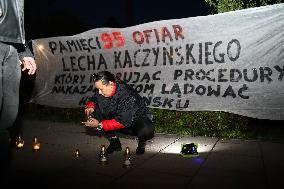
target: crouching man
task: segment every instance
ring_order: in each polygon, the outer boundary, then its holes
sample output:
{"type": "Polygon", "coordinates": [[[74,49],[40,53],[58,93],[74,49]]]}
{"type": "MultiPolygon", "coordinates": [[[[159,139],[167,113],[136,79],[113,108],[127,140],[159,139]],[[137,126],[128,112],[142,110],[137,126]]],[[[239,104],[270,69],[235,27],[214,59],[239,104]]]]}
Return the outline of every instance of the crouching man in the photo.
{"type": "Polygon", "coordinates": [[[84,123],[88,127],[96,128],[99,130],[103,130],[107,139],[111,142],[106,150],[109,155],[115,151],[121,151],[122,148],[117,132],[137,136],[139,142],[136,150],[136,154],[144,154],[145,151],[146,141],[154,137],[154,125],[152,120],[152,116],[143,98],[130,86],[116,78],[115,75],[107,71],[102,71],[96,74],[93,74],[93,80],[96,90],[93,96],[85,107],[85,113],[89,119],[84,123]]]}

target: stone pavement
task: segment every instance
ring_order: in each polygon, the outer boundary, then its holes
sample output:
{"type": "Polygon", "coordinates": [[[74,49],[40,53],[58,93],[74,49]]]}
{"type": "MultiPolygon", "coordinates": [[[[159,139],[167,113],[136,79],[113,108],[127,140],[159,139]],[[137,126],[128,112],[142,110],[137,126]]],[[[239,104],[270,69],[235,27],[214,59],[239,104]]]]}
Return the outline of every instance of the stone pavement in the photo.
{"type": "Polygon", "coordinates": [[[136,138],[122,136],[121,140],[123,147],[123,151],[108,155],[108,165],[99,165],[99,153],[101,145],[108,145],[107,140],[101,136],[92,136],[92,133],[86,131],[84,126],[79,124],[37,121],[33,120],[23,120],[22,136],[25,142],[24,149],[13,149],[13,156],[11,169],[7,180],[7,188],[23,187],[34,188],[118,188],[129,189],[160,188],[164,189],[171,188],[196,188],[200,189],[217,188],[233,189],[238,188],[256,188],[261,189],[278,188],[282,185],[284,176],[284,144],[251,140],[230,140],[207,137],[198,137],[156,134],[152,141],[148,141],[145,155],[135,155],[137,143],[136,138]],[[180,156],[181,143],[198,143],[199,156],[187,158],[180,156]],[[131,148],[131,168],[123,168],[124,156],[124,151],[127,146],[131,148]],[[40,152],[32,152],[32,140],[35,135],[41,144],[40,152]],[[79,149],[80,157],[75,158],[75,149],[79,149]]]}

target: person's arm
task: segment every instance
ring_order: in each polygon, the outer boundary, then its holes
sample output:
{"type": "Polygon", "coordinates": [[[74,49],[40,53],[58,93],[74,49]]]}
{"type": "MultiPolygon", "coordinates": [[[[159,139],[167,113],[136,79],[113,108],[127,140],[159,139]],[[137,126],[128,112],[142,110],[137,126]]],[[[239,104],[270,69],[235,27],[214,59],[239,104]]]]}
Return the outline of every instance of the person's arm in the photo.
{"type": "Polygon", "coordinates": [[[20,61],[21,61],[21,64],[23,64],[22,71],[28,70],[28,74],[31,75],[33,75],[36,71],[37,68],[36,65],[35,61],[34,56],[28,44],[23,45],[21,44],[16,44],[18,45],[14,45],[18,52],[20,61]]]}
{"type": "Polygon", "coordinates": [[[96,105],[94,102],[87,102],[87,103],[84,108],[84,111],[87,117],[88,117],[95,111],[96,105]]]}
{"type": "MultiPolygon", "coordinates": [[[[87,126],[91,127],[95,127],[101,130],[102,129],[104,129],[106,131],[120,129],[126,127],[123,125],[115,119],[107,120],[103,120],[100,122],[98,122],[98,120],[91,118],[89,118],[87,122],[82,122],[87,126]]],[[[85,109],[85,113],[87,116],[88,117],[95,111],[96,107],[96,95],[98,95],[98,91],[96,89],[95,93],[89,100],[86,104],[84,108],[85,109]]]]}
{"type": "Polygon", "coordinates": [[[86,103],[85,108],[86,109],[87,108],[91,108],[95,109],[96,108],[96,104],[94,102],[90,101],[86,103]]]}
{"type": "Polygon", "coordinates": [[[25,57],[33,57],[34,59],[34,54],[32,53],[31,48],[28,43],[24,44],[16,44],[14,45],[18,52],[20,60],[21,60],[25,57]]]}
{"type": "Polygon", "coordinates": [[[84,107],[84,111],[87,117],[88,117],[94,112],[96,108],[96,102],[95,104],[96,99],[95,101],[97,91],[95,91],[95,94],[90,98],[89,99],[85,106],[84,107]]]}
{"type": "Polygon", "coordinates": [[[112,120],[103,120],[101,123],[102,130],[103,129],[106,131],[121,129],[125,127],[124,125],[119,122],[115,119],[110,119],[112,120]]]}
{"type": "Polygon", "coordinates": [[[126,95],[123,99],[121,99],[118,105],[117,112],[117,114],[114,119],[108,120],[104,120],[100,123],[102,123],[102,128],[106,131],[119,129],[131,126],[134,112],[133,107],[135,107],[135,97],[126,95]]]}

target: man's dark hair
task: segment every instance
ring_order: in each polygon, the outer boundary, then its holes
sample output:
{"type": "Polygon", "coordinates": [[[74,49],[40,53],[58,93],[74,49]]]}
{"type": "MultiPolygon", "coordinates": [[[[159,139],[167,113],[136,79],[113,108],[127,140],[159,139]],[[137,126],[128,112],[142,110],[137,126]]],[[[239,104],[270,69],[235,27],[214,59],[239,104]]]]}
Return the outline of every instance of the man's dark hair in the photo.
{"type": "Polygon", "coordinates": [[[92,76],[93,81],[96,82],[100,80],[101,80],[103,85],[108,85],[110,81],[111,82],[116,82],[116,78],[115,75],[107,71],[101,71],[97,73],[94,73],[92,76]]]}

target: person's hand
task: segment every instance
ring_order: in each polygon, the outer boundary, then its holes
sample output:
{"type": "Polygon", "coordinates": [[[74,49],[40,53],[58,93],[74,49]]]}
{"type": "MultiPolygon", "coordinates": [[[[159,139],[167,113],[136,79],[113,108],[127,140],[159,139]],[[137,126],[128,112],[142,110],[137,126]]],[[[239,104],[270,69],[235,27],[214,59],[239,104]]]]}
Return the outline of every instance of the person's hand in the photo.
{"type": "Polygon", "coordinates": [[[89,127],[94,128],[98,127],[99,121],[97,119],[93,118],[90,118],[86,121],[88,122],[81,122],[85,124],[85,126],[89,127]]]}
{"type": "Polygon", "coordinates": [[[85,108],[85,113],[87,116],[88,117],[94,112],[94,108],[92,107],[89,107],[85,108]]]}
{"type": "Polygon", "coordinates": [[[24,57],[22,61],[23,66],[22,71],[29,70],[28,73],[29,75],[33,75],[36,71],[37,67],[36,66],[35,59],[32,57],[24,57]]]}

